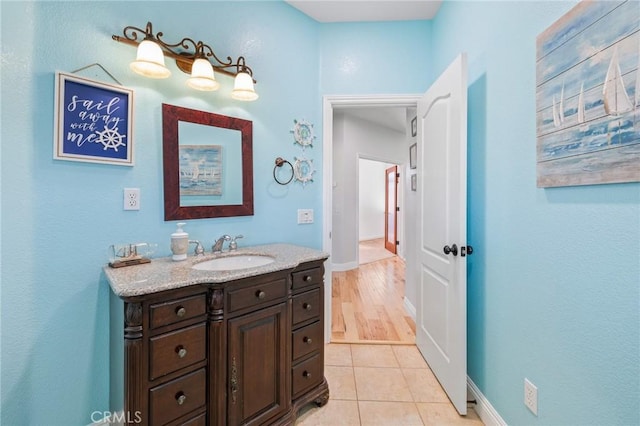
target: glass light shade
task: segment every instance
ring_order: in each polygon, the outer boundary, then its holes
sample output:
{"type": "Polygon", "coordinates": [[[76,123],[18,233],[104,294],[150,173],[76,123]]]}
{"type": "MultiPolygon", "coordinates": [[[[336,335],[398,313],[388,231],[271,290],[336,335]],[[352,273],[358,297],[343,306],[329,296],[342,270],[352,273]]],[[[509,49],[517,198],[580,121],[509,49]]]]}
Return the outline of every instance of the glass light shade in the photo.
{"type": "Polygon", "coordinates": [[[193,62],[191,76],[187,81],[187,85],[197,90],[208,91],[215,91],[221,86],[215,79],[213,69],[210,62],[203,58],[198,58],[193,62]]]}
{"type": "Polygon", "coordinates": [[[254,101],[260,96],[255,92],[252,78],[247,72],[241,72],[236,75],[234,83],[234,88],[231,93],[231,96],[233,99],[245,101],[254,101]]]}
{"type": "Polygon", "coordinates": [[[169,77],[171,73],[164,63],[164,56],[160,47],[156,43],[151,40],[143,40],[138,47],[136,60],[130,64],[130,68],[135,72],[146,77],[153,78],[165,78],[169,77]]]}

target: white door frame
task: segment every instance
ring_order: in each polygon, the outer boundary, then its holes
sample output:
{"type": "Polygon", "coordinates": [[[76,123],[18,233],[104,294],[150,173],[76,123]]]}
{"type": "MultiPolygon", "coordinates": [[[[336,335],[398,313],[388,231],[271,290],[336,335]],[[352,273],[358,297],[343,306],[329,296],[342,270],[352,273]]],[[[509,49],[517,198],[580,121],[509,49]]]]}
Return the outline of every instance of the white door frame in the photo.
{"type": "MultiPolygon", "coordinates": [[[[332,246],[331,233],[332,228],[333,160],[333,114],[334,108],[360,107],[415,107],[422,94],[408,94],[404,95],[323,95],[323,124],[322,128],[323,136],[323,219],[323,230],[322,243],[323,251],[331,255],[332,246]]],[[[324,278],[325,288],[325,342],[329,342],[331,338],[331,318],[332,278],[331,259],[325,263],[325,274],[324,278]]]]}

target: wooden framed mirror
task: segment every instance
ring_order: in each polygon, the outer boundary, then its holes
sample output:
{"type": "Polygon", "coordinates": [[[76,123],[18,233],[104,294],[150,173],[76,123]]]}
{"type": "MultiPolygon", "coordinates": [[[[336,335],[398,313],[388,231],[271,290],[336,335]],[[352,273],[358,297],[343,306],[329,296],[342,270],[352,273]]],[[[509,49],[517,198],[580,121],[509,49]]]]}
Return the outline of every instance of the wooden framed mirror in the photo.
{"type": "Polygon", "coordinates": [[[252,121],[166,104],[162,104],[163,122],[163,139],[164,195],[165,220],[178,220],[253,215],[253,171],[252,148],[252,121]]]}

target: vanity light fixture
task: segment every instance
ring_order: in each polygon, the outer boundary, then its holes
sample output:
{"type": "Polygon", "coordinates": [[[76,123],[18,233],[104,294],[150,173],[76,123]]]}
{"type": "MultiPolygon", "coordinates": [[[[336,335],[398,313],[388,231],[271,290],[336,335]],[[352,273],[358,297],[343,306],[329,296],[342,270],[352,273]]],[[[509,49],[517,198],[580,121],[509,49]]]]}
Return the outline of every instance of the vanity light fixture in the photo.
{"type": "Polygon", "coordinates": [[[130,26],[124,27],[123,36],[112,35],[113,40],[138,47],[136,59],[130,66],[134,72],[150,78],[168,78],[172,72],[164,65],[164,56],[174,59],[178,68],[190,76],[187,81],[187,85],[195,89],[205,91],[216,91],[221,85],[215,78],[214,72],[234,77],[234,88],[230,96],[235,100],[252,101],[257,99],[258,95],[255,91],[252,70],[245,64],[245,58],[240,55],[234,64],[230,56],[224,61],[220,60],[213,51],[211,47],[201,41],[197,42],[189,38],[184,38],[176,44],[169,44],[164,41],[162,31],[154,34],[152,28],[152,23],[148,22],[145,29],[130,26]]]}

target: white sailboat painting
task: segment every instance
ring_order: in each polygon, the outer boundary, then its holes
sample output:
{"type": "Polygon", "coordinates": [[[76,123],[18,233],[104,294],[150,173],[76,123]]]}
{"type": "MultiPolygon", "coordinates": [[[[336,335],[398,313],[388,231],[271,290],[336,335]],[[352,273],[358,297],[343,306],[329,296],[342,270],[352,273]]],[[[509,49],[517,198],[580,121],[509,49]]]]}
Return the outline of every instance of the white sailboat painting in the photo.
{"type": "Polygon", "coordinates": [[[603,86],[603,98],[605,113],[617,116],[630,111],[634,108],[626,90],[619,63],[617,46],[614,46],[613,53],[603,86]]]}
{"type": "Polygon", "coordinates": [[[537,156],[537,186],[542,187],[567,186],[640,181],[640,16],[637,12],[637,1],[632,0],[581,2],[537,37],[536,88],[537,156]]]}

